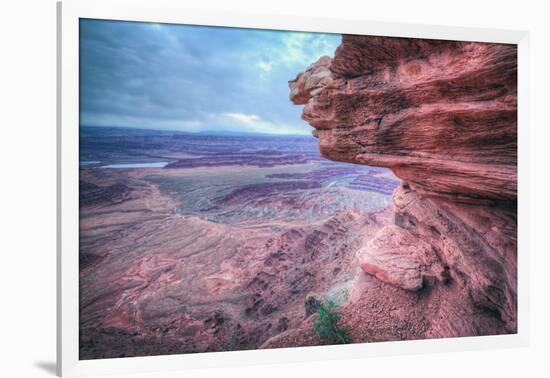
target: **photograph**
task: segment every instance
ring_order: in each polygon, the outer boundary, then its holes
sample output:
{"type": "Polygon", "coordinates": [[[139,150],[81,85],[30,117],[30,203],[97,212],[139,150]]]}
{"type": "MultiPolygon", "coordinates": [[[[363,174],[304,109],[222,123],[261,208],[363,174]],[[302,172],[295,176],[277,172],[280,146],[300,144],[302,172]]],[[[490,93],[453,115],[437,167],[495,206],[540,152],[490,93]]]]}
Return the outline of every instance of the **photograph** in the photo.
{"type": "Polygon", "coordinates": [[[444,6],[437,0],[374,2],[322,2],[231,0],[22,0],[6,4],[2,32],[3,135],[2,228],[3,345],[5,350],[0,377],[225,378],[337,378],[361,376],[390,378],[549,377],[550,323],[548,229],[550,174],[548,109],[550,24],[542,3],[466,0],[444,6]]]}
{"type": "Polygon", "coordinates": [[[79,111],[79,144],[78,357],[82,360],[215,352],[508,335],[518,333],[518,48],[516,44],[244,28],[79,18],[79,111]]]}

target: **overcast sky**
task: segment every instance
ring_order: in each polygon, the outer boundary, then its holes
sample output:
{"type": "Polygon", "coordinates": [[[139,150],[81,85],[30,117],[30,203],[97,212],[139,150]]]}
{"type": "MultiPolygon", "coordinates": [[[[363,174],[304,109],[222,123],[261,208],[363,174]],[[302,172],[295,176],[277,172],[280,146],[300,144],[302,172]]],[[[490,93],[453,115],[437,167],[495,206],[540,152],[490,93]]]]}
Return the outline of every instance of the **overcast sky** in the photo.
{"type": "Polygon", "coordinates": [[[287,82],[324,54],[332,56],[341,39],[339,35],[177,25],[95,20],[81,20],[80,37],[81,100],[80,107],[80,125],[113,126],[190,131],[216,130],[289,134],[309,134],[312,130],[300,117],[301,107],[293,105],[288,98],[289,91],[287,82]]]}

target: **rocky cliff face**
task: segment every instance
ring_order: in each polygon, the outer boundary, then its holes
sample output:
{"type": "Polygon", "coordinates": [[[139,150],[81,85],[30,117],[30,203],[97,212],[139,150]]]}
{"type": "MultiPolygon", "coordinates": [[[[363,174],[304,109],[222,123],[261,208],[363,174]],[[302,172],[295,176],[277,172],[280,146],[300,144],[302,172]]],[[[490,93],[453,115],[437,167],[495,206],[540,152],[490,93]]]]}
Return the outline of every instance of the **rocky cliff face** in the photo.
{"type": "MultiPolygon", "coordinates": [[[[515,333],[517,326],[517,171],[517,49],[511,45],[345,35],[333,59],[323,57],[290,82],[290,99],[296,104],[304,104],[303,117],[314,129],[322,156],[338,161],[388,167],[404,182],[394,193],[393,219],[359,250],[357,262],[364,271],[357,281],[356,293],[343,309],[343,323],[348,325],[354,341],[368,341],[515,333]]],[[[284,336],[266,346],[285,346],[284,336]]]]}
{"type": "Polygon", "coordinates": [[[420,193],[459,200],[481,202],[487,201],[514,200],[517,194],[516,166],[517,132],[517,52],[515,46],[507,45],[345,35],[332,63],[328,57],[322,58],[291,82],[291,100],[296,104],[305,104],[302,117],[313,126],[323,155],[333,160],[388,167],[420,193]]]}

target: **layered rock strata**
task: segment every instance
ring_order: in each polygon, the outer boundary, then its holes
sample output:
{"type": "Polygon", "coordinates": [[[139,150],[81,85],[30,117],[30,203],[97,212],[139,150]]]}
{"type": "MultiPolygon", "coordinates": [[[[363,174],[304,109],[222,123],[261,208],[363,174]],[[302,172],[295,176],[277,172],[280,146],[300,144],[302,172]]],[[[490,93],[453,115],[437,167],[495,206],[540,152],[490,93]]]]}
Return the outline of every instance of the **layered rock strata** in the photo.
{"type": "Polygon", "coordinates": [[[475,202],[514,201],[517,194],[516,166],[517,162],[517,48],[512,45],[375,37],[344,35],[333,60],[323,57],[290,82],[292,102],[305,105],[302,118],[315,128],[314,135],[318,137],[321,154],[331,160],[389,167],[419,193],[475,202]]]}
{"type": "MultiPolygon", "coordinates": [[[[343,324],[348,326],[355,342],[515,333],[517,328],[517,50],[515,45],[344,35],[333,59],[324,56],[290,82],[290,98],[295,104],[304,105],[302,116],[314,129],[322,156],[337,161],[390,168],[404,182],[393,194],[393,219],[359,250],[357,261],[365,273],[358,280],[358,293],[343,309],[343,324]]],[[[265,347],[285,346],[285,340],[297,341],[290,335],[283,335],[265,347]]]]}

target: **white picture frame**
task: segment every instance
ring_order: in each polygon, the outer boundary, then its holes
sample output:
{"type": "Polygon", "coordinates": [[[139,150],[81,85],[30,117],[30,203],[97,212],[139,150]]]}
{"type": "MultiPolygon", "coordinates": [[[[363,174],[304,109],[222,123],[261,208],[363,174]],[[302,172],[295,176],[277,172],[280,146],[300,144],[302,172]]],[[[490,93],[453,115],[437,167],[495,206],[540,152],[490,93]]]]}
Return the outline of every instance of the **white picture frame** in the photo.
{"type": "Polygon", "coordinates": [[[529,293],[528,280],[528,198],[528,65],[529,35],[524,31],[481,29],[439,26],[372,22],[352,20],[329,19],[234,12],[218,12],[187,9],[171,0],[145,0],[97,2],[92,0],[58,2],[58,141],[57,172],[58,194],[57,319],[57,371],[60,376],[72,376],[167,371],[206,367],[216,367],[271,363],[352,358],[413,353],[429,353],[527,346],[529,333],[528,314],[529,293]],[[518,191],[518,333],[510,335],[439,339],[330,346],[175,355],[92,360],[78,360],[79,328],[79,269],[78,264],[79,230],[78,180],[79,174],[79,18],[85,18],[266,29],[355,34],[518,44],[518,191]]]}

